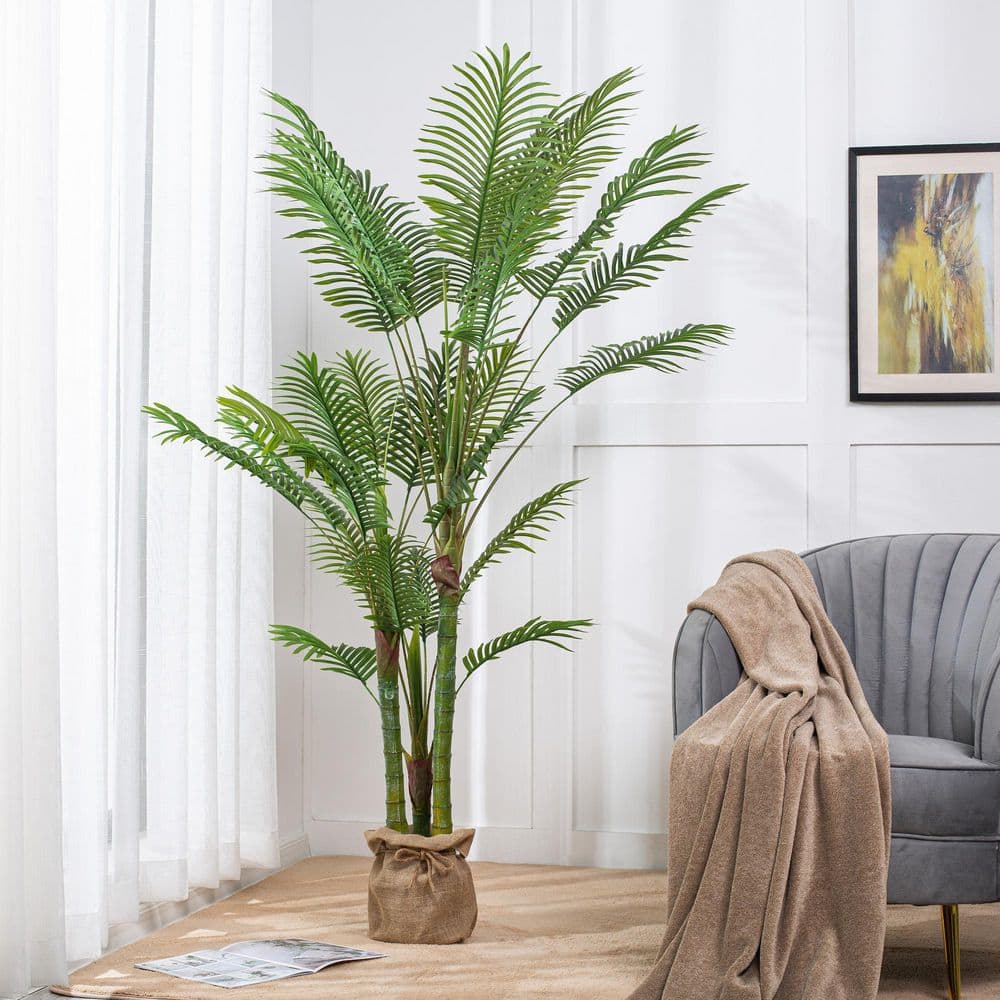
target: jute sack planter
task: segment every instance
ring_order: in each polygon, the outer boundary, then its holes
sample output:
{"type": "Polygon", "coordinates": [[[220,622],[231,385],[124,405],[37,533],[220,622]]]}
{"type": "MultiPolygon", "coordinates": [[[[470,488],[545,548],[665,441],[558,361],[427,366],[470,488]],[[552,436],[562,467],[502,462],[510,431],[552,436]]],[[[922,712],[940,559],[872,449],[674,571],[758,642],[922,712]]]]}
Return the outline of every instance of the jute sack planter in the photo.
{"type": "Polygon", "coordinates": [[[465,858],[475,835],[474,829],[459,829],[450,834],[431,837],[401,833],[385,827],[364,833],[375,858],[370,872],[368,901],[369,935],[374,940],[399,943],[452,944],[467,940],[476,925],[478,910],[471,870],[465,858]]]}

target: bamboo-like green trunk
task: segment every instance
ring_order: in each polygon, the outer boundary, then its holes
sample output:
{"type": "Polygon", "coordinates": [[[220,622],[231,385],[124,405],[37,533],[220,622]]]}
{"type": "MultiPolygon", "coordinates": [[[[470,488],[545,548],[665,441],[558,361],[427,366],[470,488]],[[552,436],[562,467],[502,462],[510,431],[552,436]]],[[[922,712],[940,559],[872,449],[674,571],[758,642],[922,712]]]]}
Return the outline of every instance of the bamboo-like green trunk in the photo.
{"type": "MultiPolygon", "coordinates": [[[[439,602],[434,697],[434,734],[432,752],[432,835],[451,833],[453,829],[451,799],[451,760],[454,714],[458,610],[461,599],[460,577],[464,544],[461,520],[454,510],[448,510],[438,526],[438,556],[431,562],[431,572],[439,597],[439,602]]],[[[454,395],[449,404],[447,459],[444,472],[442,496],[447,498],[464,463],[463,446],[466,382],[469,347],[464,341],[461,347],[454,395]]]]}
{"type": "Polygon", "coordinates": [[[460,595],[457,587],[439,585],[440,603],[436,665],[433,757],[432,835],[452,833],[451,784],[451,762],[455,691],[457,626],[460,595]]]}
{"type": "Polygon", "coordinates": [[[409,792],[412,808],[412,833],[429,837],[431,826],[431,788],[432,764],[427,745],[427,722],[424,711],[423,668],[420,631],[414,628],[410,642],[405,651],[407,682],[410,693],[409,708],[410,753],[405,754],[409,792]]]}
{"type": "Polygon", "coordinates": [[[424,749],[422,758],[414,756],[407,759],[407,767],[410,795],[412,806],[412,832],[424,836],[431,836],[431,801],[432,779],[432,762],[424,749]]]}
{"type": "Polygon", "coordinates": [[[397,634],[375,630],[375,639],[379,704],[381,717],[385,776],[386,804],[386,826],[403,833],[409,832],[405,804],[405,785],[402,755],[398,673],[399,667],[399,638],[397,634]]]}

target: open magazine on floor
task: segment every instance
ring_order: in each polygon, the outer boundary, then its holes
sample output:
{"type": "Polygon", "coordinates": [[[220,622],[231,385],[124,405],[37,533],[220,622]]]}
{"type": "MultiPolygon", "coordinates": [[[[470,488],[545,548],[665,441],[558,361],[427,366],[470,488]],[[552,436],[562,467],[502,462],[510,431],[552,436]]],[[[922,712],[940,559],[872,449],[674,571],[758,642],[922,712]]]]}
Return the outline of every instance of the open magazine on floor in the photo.
{"type": "Polygon", "coordinates": [[[243,941],[231,944],[220,950],[202,950],[179,956],[135,964],[137,968],[159,972],[180,978],[225,988],[234,988],[274,981],[290,977],[317,972],[337,963],[385,957],[383,953],[372,952],[315,941],[293,938],[285,939],[243,941]]]}

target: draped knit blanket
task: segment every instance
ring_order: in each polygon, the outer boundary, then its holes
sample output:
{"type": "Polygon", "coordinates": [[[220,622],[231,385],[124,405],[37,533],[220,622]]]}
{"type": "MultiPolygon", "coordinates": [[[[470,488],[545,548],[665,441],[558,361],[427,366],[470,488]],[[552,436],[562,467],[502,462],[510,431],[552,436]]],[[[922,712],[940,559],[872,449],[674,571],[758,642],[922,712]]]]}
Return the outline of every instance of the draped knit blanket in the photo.
{"type": "Polygon", "coordinates": [[[793,552],[778,550],[744,556],[728,564],[718,582],[689,606],[711,612],[727,630],[745,671],[736,689],[677,738],[670,769],[667,925],[654,969],[632,995],[632,1000],[861,1000],[876,997],[883,948],[890,825],[890,787],[887,737],[867,704],[849,654],[827,616],[808,568],[793,552]]]}

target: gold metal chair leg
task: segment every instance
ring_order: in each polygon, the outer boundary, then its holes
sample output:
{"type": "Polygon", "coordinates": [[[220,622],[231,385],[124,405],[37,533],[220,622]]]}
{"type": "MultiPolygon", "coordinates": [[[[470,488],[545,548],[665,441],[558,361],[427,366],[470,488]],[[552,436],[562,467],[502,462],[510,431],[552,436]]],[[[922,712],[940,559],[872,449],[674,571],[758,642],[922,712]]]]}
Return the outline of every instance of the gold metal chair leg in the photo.
{"type": "Polygon", "coordinates": [[[959,929],[959,906],[951,904],[941,906],[943,940],[948,980],[949,1000],[961,1000],[960,950],[959,929]]]}

